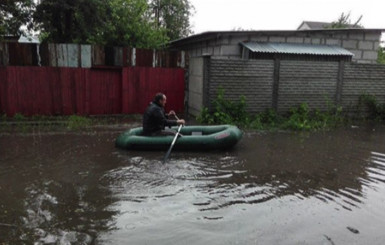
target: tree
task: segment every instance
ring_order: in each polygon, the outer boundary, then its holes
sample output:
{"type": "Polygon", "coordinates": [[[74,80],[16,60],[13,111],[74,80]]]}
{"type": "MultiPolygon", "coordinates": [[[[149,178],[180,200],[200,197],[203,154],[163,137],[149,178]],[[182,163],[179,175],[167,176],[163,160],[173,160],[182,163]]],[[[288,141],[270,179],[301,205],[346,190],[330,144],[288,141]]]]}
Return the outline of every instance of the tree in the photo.
{"type": "Polygon", "coordinates": [[[35,6],[33,0],[2,0],[0,3],[0,36],[3,36],[7,34],[12,35],[19,35],[24,32],[21,27],[24,26],[27,28],[32,28],[32,14],[34,10],[35,6]]]}
{"type": "Polygon", "coordinates": [[[40,32],[40,37],[46,41],[60,43],[82,43],[129,46],[141,48],[158,48],[163,45],[169,40],[186,36],[191,33],[189,18],[191,14],[192,6],[188,0],[67,0],[42,0],[35,7],[34,0],[0,0],[0,34],[20,32],[20,26],[27,26],[40,32]]]}
{"type": "Polygon", "coordinates": [[[362,19],[363,16],[362,15],[354,22],[351,21],[350,17],[351,13],[349,12],[348,14],[342,13],[338,19],[337,21],[333,21],[330,26],[325,27],[328,28],[335,29],[344,28],[363,28],[363,27],[360,23],[362,19]]]}
{"type": "Polygon", "coordinates": [[[85,43],[121,46],[131,46],[141,48],[157,48],[168,41],[163,28],[156,28],[148,13],[148,5],[146,0],[111,0],[107,1],[101,0],[42,0],[36,9],[35,15],[36,24],[48,41],[64,43],[85,43]]]}
{"type": "Polygon", "coordinates": [[[60,42],[91,43],[97,40],[101,34],[105,23],[108,10],[108,6],[106,2],[102,0],[42,0],[40,4],[38,5],[34,14],[36,28],[40,29],[48,41],[60,42]]]}
{"type": "Polygon", "coordinates": [[[150,0],[149,4],[152,15],[158,28],[162,28],[166,29],[167,37],[171,40],[173,40],[185,37],[192,33],[190,22],[190,18],[193,12],[194,8],[192,4],[187,0],[150,0]]]}
{"type": "Polygon", "coordinates": [[[106,44],[111,45],[127,45],[139,48],[158,48],[167,42],[166,30],[163,28],[157,28],[155,24],[148,14],[148,5],[146,0],[110,0],[109,3],[110,12],[109,21],[105,28],[104,39],[106,44]]]}

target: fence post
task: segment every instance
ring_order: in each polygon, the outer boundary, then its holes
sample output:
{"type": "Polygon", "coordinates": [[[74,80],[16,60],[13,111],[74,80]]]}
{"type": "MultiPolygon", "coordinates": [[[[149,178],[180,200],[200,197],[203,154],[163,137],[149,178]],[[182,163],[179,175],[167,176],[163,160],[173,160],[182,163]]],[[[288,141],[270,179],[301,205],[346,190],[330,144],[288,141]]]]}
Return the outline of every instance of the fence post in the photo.
{"type": "Polygon", "coordinates": [[[278,111],[278,103],[279,91],[280,73],[280,65],[281,61],[279,58],[275,58],[274,61],[274,70],[273,81],[272,100],[272,108],[276,111],[278,111]]]}
{"type": "Polygon", "coordinates": [[[6,66],[2,67],[1,65],[0,68],[0,78],[1,76],[0,83],[0,114],[4,113],[7,114],[8,114],[7,99],[8,98],[7,91],[8,78],[7,73],[8,67],[6,66]]]}
{"type": "Polygon", "coordinates": [[[344,74],[345,62],[344,60],[340,60],[339,63],[338,75],[337,79],[336,90],[335,101],[336,105],[340,105],[342,101],[341,100],[342,95],[342,91],[344,79],[344,74]]]}
{"type": "MultiPolygon", "coordinates": [[[[210,100],[210,69],[211,57],[209,56],[204,56],[203,59],[203,81],[202,102],[203,106],[211,109],[210,100]]],[[[186,87],[189,86],[188,84],[186,87]]]]}
{"type": "Polygon", "coordinates": [[[156,50],[154,48],[153,50],[153,54],[152,61],[153,59],[152,66],[153,68],[157,66],[156,54],[156,50]]]}
{"type": "Polygon", "coordinates": [[[124,67],[123,67],[121,71],[121,94],[121,113],[124,114],[128,114],[129,112],[129,91],[129,83],[128,72],[130,68],[124,67]]]}
{"type": "Polygon", "coordinates": [[[131,63],[133,67],[136,66],[136,48],[132,48],[131,61],[131,63]]]}

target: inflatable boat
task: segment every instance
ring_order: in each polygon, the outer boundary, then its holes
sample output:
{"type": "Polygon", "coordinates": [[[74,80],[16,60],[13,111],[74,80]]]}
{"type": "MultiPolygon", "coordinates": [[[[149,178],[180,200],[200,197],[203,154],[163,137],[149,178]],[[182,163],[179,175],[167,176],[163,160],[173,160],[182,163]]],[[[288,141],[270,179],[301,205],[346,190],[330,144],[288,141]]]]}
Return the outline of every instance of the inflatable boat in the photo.
{"type": "MultiPolygon", "coordinates": [[[[242,132],[238,127],[231,125],[218,125],[214,126],[183,126],[175,144],[174,149],[179,150],[205,150],[228,149],[234,146],[242,137],[242,132]]],[[[174,136],[142,136],[142,127],[138,127],[126,131],[119,135],[115,143],[116,147],[131,150],[167,150],[170,146],[173,140],[174,136]]],[[[172,127],[173,130],[177,131],[177,127],[172,127]]]]}

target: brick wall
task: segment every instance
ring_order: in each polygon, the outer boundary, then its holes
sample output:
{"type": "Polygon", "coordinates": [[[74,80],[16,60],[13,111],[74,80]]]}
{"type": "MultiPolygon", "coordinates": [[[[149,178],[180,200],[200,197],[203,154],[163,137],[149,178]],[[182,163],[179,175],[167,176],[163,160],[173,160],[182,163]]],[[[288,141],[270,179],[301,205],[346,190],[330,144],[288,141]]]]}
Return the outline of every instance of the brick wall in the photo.
{"type": "Polygon", "coordinates": [[[282,113],[286,112],[291,108],[299,105],[305,101],[313,109],[327,110],[329,102],[336,104],[340,104],[346,109],[350,110],[356,106],[360,95],[367,93],[375,95],[380,103],[385,103],[385,65],[364,64],[329,62],[280,61],[278,69],[273,60],[254,60],[211,58],[207,67],[208,79],[204,80],[203,90],[203,100],[202,106],[209,106],[209,102],[215,98],[219,87],[224,87],[227,98],[237,101],[242,94],[246,97],[249,113],[261,112],[269,108],[273,108],[276,100],[276,109],[282,113]],[[279,86],[274,86],[275,82],[279,86]]]}

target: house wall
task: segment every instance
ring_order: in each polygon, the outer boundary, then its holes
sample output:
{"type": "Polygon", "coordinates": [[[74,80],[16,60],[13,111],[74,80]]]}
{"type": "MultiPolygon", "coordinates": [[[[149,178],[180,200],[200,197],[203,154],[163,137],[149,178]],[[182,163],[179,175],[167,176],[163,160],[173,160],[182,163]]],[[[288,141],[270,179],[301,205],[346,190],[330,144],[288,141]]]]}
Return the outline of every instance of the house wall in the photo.
{"type": "Polygon", "coordinates": [[[377,52],[380,42],[381,32],[355,32],[351,31],[339,32],[321,32],[299,32],[288,34],[283,33],[279,34],[270,34],[261,32],[260,34],[244,34],[242,33],[235,35],[226,34],[220,35],[213,39],[197,42],[189,46],[182,48],[186,51],[188,51],[190,57],[198,57],[203,55],[222,56],[229,58],[241,58],[241,48],[239,43],[245,41],[271,42],[294,43],[310,44],[333,45],[342,47],[348,50],[354,54],[353,61],[359,63],[376,63],[377,59],[377,52]]]}
{"type": "Polygon", "coordinates": [[[204,57],[196,57],[194,58],[190,58],[189,63],[189,75],[188,90],[187,94],[188,98],[188,112],[193,115],[198,115],[203,105],[203,95],[204,87],[203,89],[204,79],[204,57]]]}
{"type": "MultiPolygon", "coordinates": [[[[207,73],[208,79],[204,80],[204,85],[198,88],[202,90],[202,105],[209,107],[212,100],[216,98],[217,92],[220,87],[225,88],[225,96],[231,100],[238,100],[242,94],[246,97],[247,110],[252,113],[261,112],[270,108],[275,108],[281,113],[285,113],[291,108],[306,102],[313,109],[327,110],[330,103],[341,105],[346,110],[354,110],[357,106],[360,95],[367,93],[375,95],[380,103],[385,103],[385,65],[374,65],[339,62],[327,62],[315,61],[311,62],[285,61],[276,62],[271,60],[257,60],[227,59],[215,57],[206,60],[209,64],[203,74],[207,73]]],[[[194,104],[194,112],[200,111],[199,104],[194,104]]],[[[193,86],[190,79],[190,88],[193,86]]]]}

